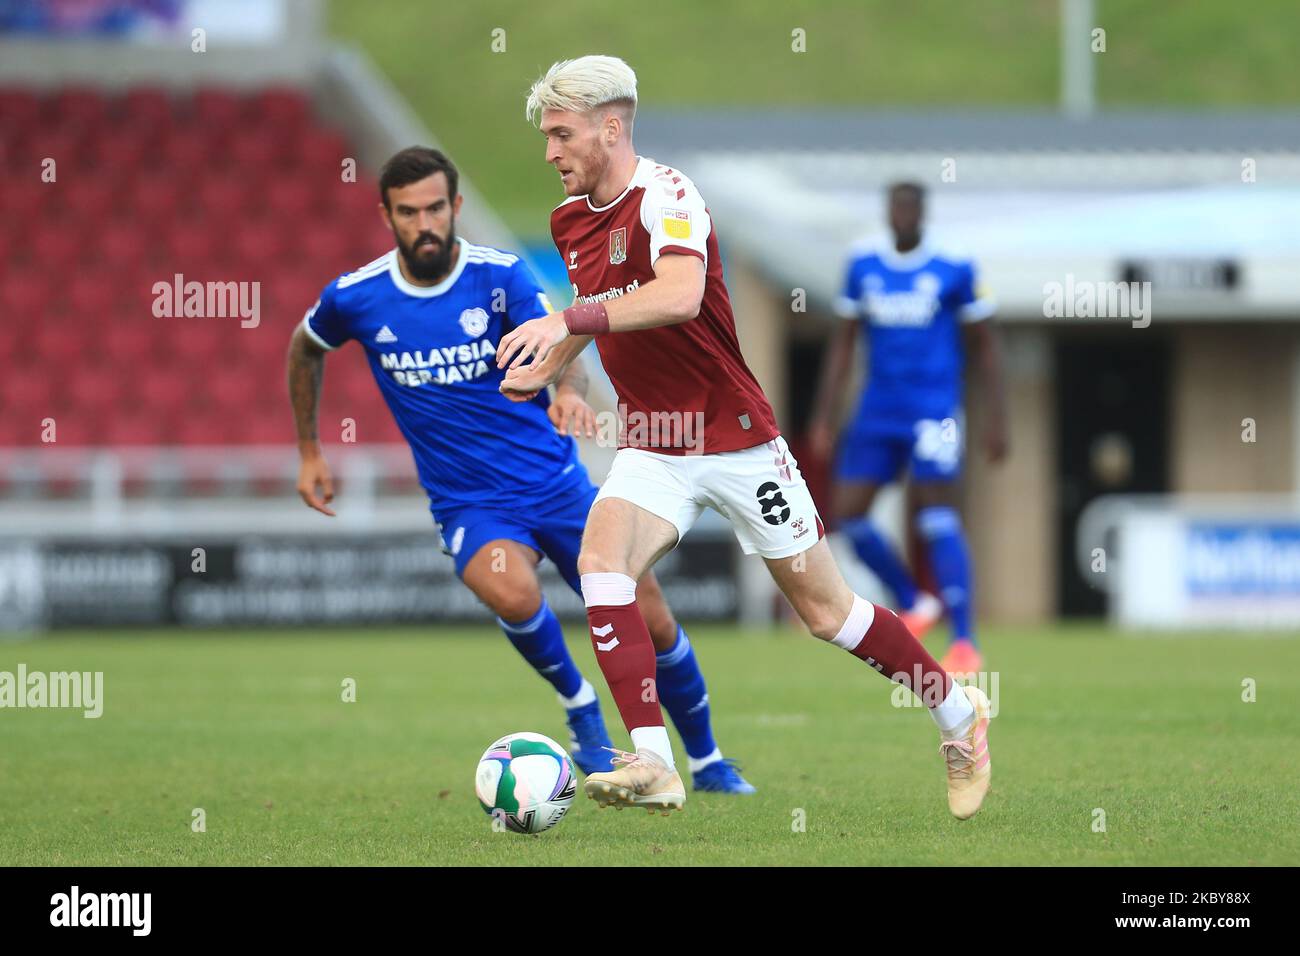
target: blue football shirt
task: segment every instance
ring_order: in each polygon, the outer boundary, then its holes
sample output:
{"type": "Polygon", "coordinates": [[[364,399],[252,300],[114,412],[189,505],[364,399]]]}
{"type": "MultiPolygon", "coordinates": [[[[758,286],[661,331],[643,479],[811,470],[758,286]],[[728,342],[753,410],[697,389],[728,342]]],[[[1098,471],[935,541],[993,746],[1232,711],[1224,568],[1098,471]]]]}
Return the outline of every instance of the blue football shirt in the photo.
{"type": "Polygon", "coordinates": [[[500,339],[515,326],[551,312],[549,303],[525,264],[516,255],[458,240],[459,252],[456,264],[445,280],[432,287],[413,286],[400,272],[397,249],[330,283],[302,321],[307,334],[321,347],[332,350],[355,338],[365,350],[374,378],[412,452],[435,516],[470,505],[506,508],[551,497],[584,474],[573,438],[559,435],[545,414],[550,400],[545,390],[530,402],[513,403],[498,391],[505,373],[494,363],[500,339]]]}
{"type": "Polygon", "coordinates": [[[850,260],[835,311],[843,318],[862,322],[869,342],[866,390],[859,409],[859,419],[870,416],[902,420],[949,416],[962,402],[964,354],[960,325],[989,318],[994,312],[994,302],[979,291],[973,262],[963,257],[940,253],[924,243],[907,253],[899,253],[890,246],[860,249],[850,260]]]}

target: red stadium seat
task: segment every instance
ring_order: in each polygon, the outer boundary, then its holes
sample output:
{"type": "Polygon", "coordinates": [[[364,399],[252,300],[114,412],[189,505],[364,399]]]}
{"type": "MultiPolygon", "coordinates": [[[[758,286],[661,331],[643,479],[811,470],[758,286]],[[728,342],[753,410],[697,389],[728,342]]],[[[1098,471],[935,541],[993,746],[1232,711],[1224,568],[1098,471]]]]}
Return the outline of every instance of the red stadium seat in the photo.
{"type": "Polygon", "coordinates": [[[207,178],[199,184],[197,197],[199,205],[207,217],[220,221],[226,221],[244,216],[254,209],[257,196],[248,177],[226,174],[207,178]]]}
{"type": "Polygon", "coordinates": [[[71,447],[79,447],[98,444],[101,433],[101,422],[86,417],[85,410],[96,410],[98,406],[92,404],[79,408],[56,409],[50,417],[54,419],[55,439],[60,446],[71,447]]]}
{"type": "Polygon", "coordinates": [[[141,163],[149,144],[142,130],[126,127],[118,127],[97,139],[94,151],[95,168],[103,175],[107,175],[119,180],[135,169],[141,163]]]}
{"type": "Polygon", "coordinates": [[[99,126],[107,121],[109,114],[109,105],[107,100],[98,90],[82,87],[65,87],[52,96],[47,105],[54,121],[61,125],[76,127],[99,126]]]}
{"type": "Polygon", "coordinates": [[[116,223],[103,227],[92,247],[92,252],[99,261],[109,267],[129,269],[133,264],[144,261],[149,247],[149,236],[139,230],[135,224],[116,223]]]}
{"type": "Polygon", "coordinates": [[[276,127],[299,130],[307,126],[311,121],[311,109],[307,98],[301,91],[290,88],[268,88],[255,95],[250,105],[252,113],[271,125],[276,127]]]}
{"type": "Polygon", "coordinates": [[[314,128],[304,132],[300,139],[296,157],[298,168],[331,174],[341,183],[342,160],[355,157],[354,151],[349,148],[345,139],[334,131],[320,128],[314,128]]]}
{"type": "MultiPolygon", "coordinates": [[[[238,227],[233,237],[233,251],[236,261],[255,271],[263,267],[272,266],[286,249],[289,236],[283,226],[271,220],[258,218],[246,221],[238,227]]],[[[261,277],[259,273],[252,278],[261,277]]]]}
{"type": "Polygon", "coordinates": [[[323,271],[333,276],[357,267],[365,263],[351,263],[351,253],[354,243],[353,237],[347,233],[334,229],[307,229],[302,236],[300,251],[305,255],[307,261],[320,264],[323,271]]]}
{"type": "Polygon", "coordinates": [[[123,123],[134,127],[145,126],[155,129],[169,128],[174,122],[175,114],[173,102],[165,90],[154,87],[136,87],[129,90],[122,96],[120,104],[123,123]]]}
{"type": "Polygon", "coordinates": [[[31,317],[44,314],[48,309],[51,298],[56,294],[47,279],[39,273],[26,272],[6,276],[4,283],[0,285],[0,308],[3,312],[5,322],[22,321],[31,317]]]}
{"type": "Polygon", "coordinates": [[[131,385],[143,406],[156,409],[168,409],[182,406],[188,400],[191,384],[202,380],[199,376],[191,375],[185,370],[173,367],[163,366],[152,368],[142,380],[131,385]]]}
{"type": "Polygon", "coordinates": [[[29,327],[26,339],[29,358],[37,362],[47,363],[49,368],[78,368],[84,339],[76,326],[58,317],[51,317],[38,324],[29,327]]]}
{"type": "Polygon", "coordinates": [[[191,318],[161,319],[157,321],[169,323],[168,330],[171,334],[166,336],[171,358],[191,368],[206,367],[222,350],[225,342],[239,333],[238,321],[233,319],[207,318],[191,318]]]}
{"type": "Polygon", "coordinates": [[[175,171],[186,179],[196,178],[195,173],[205,167],[213,153],[213,138],[211,131],[192,124],[173,128],[169,135],[163,136],[157,146],[146,152],[145,160],[148,165],[155,165],[175,171]]]}
{"type": "MultiPolygon", "coordinates": [[[[4,181],[0,194],[0,386],[0,444],[39,444],[41,417],[56,416],[61,444],[247,443],[290,444],[295,437],[284,393],[285,353],[292,330],[331,278],[369,262],[392,245],[377,218],[375,182],[343,183],[340,162],[356,152],[339,133],[316,122],[306,94],[275,86],[245,94],[215,87],[175,98],[162,88],[136,87],[117,97],[79,87],[45,95],[25,89],[0,89],[1,147],[6,165],[56,159],[54,183],[4,181]],[[176,272],[188,281],[260,282],[260,326],[243,329],[239,317],[155,317],[155,284],[161,282],[169,303],[176,272]]],[[[323,416],[356,418],[362,442],[399,438],[359,350],[349,349],[331,361],[323,416]]]]}
{"type": "Polygon", "coordinates": [[[107,178],[87,171],[85,175],[80,175],[70,178],[61,176],[54,192],[55,206],[51,211],[50,222],[56,222],[65,227],[68,222],[74,223],[79,230],[84,229],[86,225],[106,217],[114,203],[116,190],[113,183],[107,178]]]}
{"type": "Polygon", "coordinates": [[[176,219],[181,190],[177,183],[170,178],[158,176],[141,176],[135,180],[123,198],[119,213],[133,223],[135,227],[147,233],[165,231],[176,219]]]}
{"type": "Polygon", "coordinates": [[[142,323],[121,320],[119,319],[94,340],[117,374],[121,374],[123,370],[139,370],[148,360],[158,338],[153,332],[142,323]]]}
{"type": "Polygon", "coordinates": [[[41,183],[49,183],[52,189],[56,189],[55,182],[69,182],[76,167],[75,157],[82,156],[85,137],[77,131],[49,125],[38,127],[12,147],[13,159],[22,163],[36,165],[46,177],[41,183]],[[47,169],[52,169],[55,176],[54,183],[48,180],[47,169]],[[53,160],[53,166],[48,165],[53,160]]]}
{"type": "Polygon", "coordinates": [[[113,273],[101,270],[78,269],[71,277],[64,287],[64,298],[70,313],[92,321],[97,321],[112,311],[117,299],[119,285],[114,281],[115,277],[113,273]]]}
{"type": "Polygon", "coordinates": [[[211,87],[198,90],[192,98],[189,117],[198,124],[215,129],[228,129],[237,125],[244,111],[244,98],[233,91],[211,87]]]}
{"type": "Polygon", "coordinates": [[[231,139],[226,154],[227,161],[236,168],[243,168],[260,171],[272,166],[280,155],[280,145],[273,136],[260,130],[242,131],[231,139]]]}
{"type": "Polygon", "coordinates": [[[227,365],[210,372],[206,377],[207,393],[216,407],[224,412],[242,413],[249,408],[250,380],[248,369],[227,365]]]}
{"type": "Polygon", "coordinates": [[[228,415],[223,415],[219,409],[203,408],[194,410],[179,419],[169,426],[173,440],[182,445],[215,445],[230,444],[248,440],[245,434],[240,420],[228,415]]]}
{"type": "Polygon", "coordinates": [[[167,423],[157,411],[133,407],[124,404],[105,418],[93,444],[100,445],[156,445],[163,442],[168,432],[167,423]]]}
{"type": "Polygon", "coordinates": [[[51,204],[55,191],[54,184],[27,181],[21,182],[5,181],[4,188],[0,190],[0,223],[6,225],[21,226],[25,229],[39,218],[43,210],[51,204]]]}
{"type": "Polygon", "coordinates": [[[319,193],[310,183],[297,179],[287,179],[283,181],[271,183],[265,193],[266,212],[289,225],[302,222],[303,217],[315,212],[319,204],[319,193]]]}
{"type": "Polygon", "coordinates": [[[192,220],[174,223],[167,237],[165,251],[166,274],[162,277],[169,280],[172,273],[209,267],[224,255],[223,237],[217,235],[202,223],[192,220]]]}
{"type": "Polygon", "coordinates": [[[118,407],[126,389],[122,369],[106,366],[83,365],[71,375],[63,386],[76,408],[91,410],[102,408],[106,409],[118,407]]]}
{"type": "Polygon", "coordinates": [[[84,230],[76,230],[66,225],[58,225],[53,228],[39,228],[32,236],[30,243],[31,250],[37,261],[71,263],[89,253],[91,246],[95,240],[85,234],[84,230]]]}
{"type": "Polygon", "coordinates": [[[42,116],[43,110],[40,96],[32,90],[14,88],[0,88],[0,115],[3,119],[6,130],[13,135],[36,125],[42,116]]]}
{"type": "Polygon", "coordinates": [[[0,383],[0,396],[4,399],[0,403],[6,410],[5,417],[39,417],[36,413],[44,404],[50,392],[50,377],[48,372],[36,368],[19,366],[8,373],[0,383]]]}

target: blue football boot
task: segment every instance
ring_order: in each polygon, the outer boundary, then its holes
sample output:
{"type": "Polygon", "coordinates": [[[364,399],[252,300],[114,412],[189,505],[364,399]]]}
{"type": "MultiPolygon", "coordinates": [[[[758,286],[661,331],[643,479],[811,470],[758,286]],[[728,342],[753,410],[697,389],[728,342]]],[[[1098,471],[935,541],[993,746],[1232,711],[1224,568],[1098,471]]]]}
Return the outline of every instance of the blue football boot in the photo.
{"type": "Polygon", "coordinates": [[[613,769],[612,741],[607,732],[598,700],[594,700],[590,704],[567,710],[566,722],[570,732],[570,753],[577,767],[586,775],[597,772],[607,772],[613,769]]]}
{"type": "Polygon", "coordinates": [[[734,761],[729,759],[721,759],[709,764],[693,774],[693,788],[697,791],[752,795],[758,791],[742,777],[734,761]]]}

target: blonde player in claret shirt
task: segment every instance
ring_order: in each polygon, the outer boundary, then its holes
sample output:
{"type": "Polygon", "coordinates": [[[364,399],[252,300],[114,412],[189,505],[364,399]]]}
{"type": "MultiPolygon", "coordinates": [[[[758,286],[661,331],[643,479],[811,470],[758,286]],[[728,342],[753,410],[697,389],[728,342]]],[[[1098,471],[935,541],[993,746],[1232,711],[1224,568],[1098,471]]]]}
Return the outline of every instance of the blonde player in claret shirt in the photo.
{"type": "Polygon", "coordinates": [[[552,235],[574,288],[573,306],[520,325],[499,342],[498,366],[509,369],[500,389],[515,400],[527,400],[552,383],[594,337],[626,422],[612,468],[588,515],[578,563],[593,647],[635,749],[618,753],[616,770],[589,775],[584,789],[598,804],[680,810],[686,797],[655,693],[655,651],[636,601],[636,581],[681,540],[706,506],[728,518],[745,553],[757,553],[811,633],[848,651],[920,696],[940,729],[951,813],[962,820],[976,813],[989,787],[988,700],[980,690],[955,683],[891,611],[867,601],[849,589],[833,559],[811,496],[760,387],[741,356],[711,217],[694,184],[680,170],[637,155],[632,140],[637,97],[635,73],[622,59],[589,55],[555,64],[529,90],[526,113],[546,137],[545,160],[557,169],[567,198],[551,214],[552,235]]]}

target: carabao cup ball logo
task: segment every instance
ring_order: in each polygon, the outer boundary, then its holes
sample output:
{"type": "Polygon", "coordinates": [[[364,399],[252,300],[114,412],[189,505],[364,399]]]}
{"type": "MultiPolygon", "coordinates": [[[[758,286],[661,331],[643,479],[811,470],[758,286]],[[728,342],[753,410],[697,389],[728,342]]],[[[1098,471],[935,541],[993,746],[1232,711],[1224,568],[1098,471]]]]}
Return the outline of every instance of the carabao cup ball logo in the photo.
{"type": "Polygon", "coordinates": [[[472,337],[479,337],[488,329],[489,318],[486,312],[481,308],[464,309],[459,318],[459,323],[466,334],[472,337]]]}

